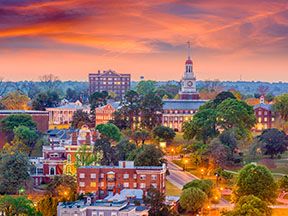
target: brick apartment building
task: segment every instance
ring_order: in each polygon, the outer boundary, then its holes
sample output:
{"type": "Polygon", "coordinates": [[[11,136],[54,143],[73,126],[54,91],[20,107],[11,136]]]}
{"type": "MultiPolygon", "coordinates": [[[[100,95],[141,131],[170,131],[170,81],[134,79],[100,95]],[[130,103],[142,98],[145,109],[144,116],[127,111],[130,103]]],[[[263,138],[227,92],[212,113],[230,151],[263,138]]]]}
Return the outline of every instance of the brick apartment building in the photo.
{"type": "MultiPolygon", "coordinates": [[[[43,133],[44,133],[48,130],[49,126],[49,116],[48,112],[44,111],[28,110],[0,110],[0,121],[10,115],[23,114],[29,115],[33,118],[32,119],[36,124],[37,130],[43,133]]],[[[4,132],[2,130],[0,124],[0,147],[1,149],[6,142],[6,136],[4,132]]]]}
{"type": "Polygon", "coordinates": [[[89,90],[91,95],[95,92],[103,92],[101,91],[113,92],[120,98],[121,98],[125,95],[126,91],[130,89],[131,75],[129,74],[121,74],[114,72],[116,71],[109,70],[107,71],[103,71],[102,74],[99,70],[98,73],[90,73],[89,76],[89,90]]]}
{"type": "Polygon", "coordinates": [[[162,166],[145,166],[141,167],[135,166],[133,161],[119,161],[119,166],[86,166],[78,168],[77,173],[77,177],[78,193],[93,193],[99,198],[103,198],[108,195],[112,195],[118,193],[124,189],[142,189],[144,193],[151,187],[157,188],[160,192],[165,192],[166,168],[165,164],[162,166]]]}
{"type": "Polygon", "coordinates": [[[112,102],[114,103],[109,103],[103,106],[99,107],[98,106],[95,110],[95,124],[96,126],[100,124],[104,124],[110,122],[108,121],[113,119],[113,113],[116,111],[120,104],[120,102],[112,102]]]}

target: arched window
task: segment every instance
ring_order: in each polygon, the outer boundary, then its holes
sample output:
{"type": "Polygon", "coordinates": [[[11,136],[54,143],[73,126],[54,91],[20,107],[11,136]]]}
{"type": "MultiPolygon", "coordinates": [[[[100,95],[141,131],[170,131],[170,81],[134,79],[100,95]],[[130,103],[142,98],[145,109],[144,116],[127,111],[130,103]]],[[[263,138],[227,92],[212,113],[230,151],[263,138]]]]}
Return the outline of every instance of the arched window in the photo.
{"type": "Polygon", "coordinates": [[[55,175],[55,169],[56,168],[52,167],[50,169],[50,175],[55,175]]]}

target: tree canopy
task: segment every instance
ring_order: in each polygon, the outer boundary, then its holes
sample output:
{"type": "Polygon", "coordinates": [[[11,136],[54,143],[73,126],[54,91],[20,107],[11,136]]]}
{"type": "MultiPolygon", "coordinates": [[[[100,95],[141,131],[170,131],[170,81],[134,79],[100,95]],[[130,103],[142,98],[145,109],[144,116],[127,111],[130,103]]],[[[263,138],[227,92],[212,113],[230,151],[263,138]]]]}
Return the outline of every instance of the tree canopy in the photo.
{"type": "Polygon", "coordinates": [[[187,211],[193,213],[198,213],[204,205],[207,200],[207,195],[200,189],[195,187],[191,187],[184,190],[183,191],[180,197],[180,206],[187,211]]]}
{"type": "Polygon", "coordinates": [[[116,141],[120,141],[121,137],[122,136],[120,131],[118,127],[111,123],[106,123],[108,124],[101,124],[96,126],[96,130],[98,130],[102,137],[107,138],[110,140],[116,141]]]}
{"type": "Polygon", "coordinates": [[[185,184],[183,187],[183,190],[193,187],[201,189],[208,197],[211,197],[212,196],[212,192],[214,185],[212,181],[208,179],[199,180],[197,179],[195,180],[194,180],[185,184]]]}
{"type": "Polygon", "coordinates": [[[72,123],[71,121],[71,126],[74,128],[80,128],[84,125],[86,125],[90,126],[92,123],[90,117],[88,113],[82,110],[78,110],[73,114],[72,123]]]}
{"type": "Polygon", "coordinates": [[[0,100],[0,104],[2,104],[5,109],[12,110],[25,110],[29,109],[29,108],[28,104],[30,100],[28,96],[23,93],[19,91],[15,91],[9,93],[0,100]]]}
{"type": "Polygon", "coordinates": [[[163,159],[162,161],[164,155],[163,152],[154,145],[150,144],[151,145],[145,145],[141,147],[140,152],[138,150],[138,155],[137,153],[134,161],[136,166],[161,166],[163,161],[163,159]]]}
{"type": "Polygon", "coordinates": [[[275,201],[277,194],[277,186],[273,177],[271,173],[266,167],[262,166],[257,166],[253,164],[249,164],[240,170],[237,180],[236,185],[236,189],[233,191],[234,195],[234,200],[237,202],[240,198],[244,196],[253,195],[259,198],[264,201],[266,201],[272,203],[275,201]]]}
{"type": "Polygon", "coordinates": [[[156,89],[156,81],[148,80],[146,81],[141,81],[137,84],[136,89],[137,93],[141,95],[146,95],[150,93],[155,91],[156,89]]]}
{"type": "Polygon", "coordinates": [[[173,140],[176,135],[175,131],[172,129],[171,128],[160,125],[160,126],[155,127],[153,130],[153,136],[161,141],[163,140],[164,141],[169,142],[173,140]]]}
{"type": "Polygon", "coordinates": [[[275,99],[275,103],[274,103],[273,107],[276,112],[280,114],[281,118],[286,121],[288,120],[288,95],[287,93],[276,97],[275,99]]]}

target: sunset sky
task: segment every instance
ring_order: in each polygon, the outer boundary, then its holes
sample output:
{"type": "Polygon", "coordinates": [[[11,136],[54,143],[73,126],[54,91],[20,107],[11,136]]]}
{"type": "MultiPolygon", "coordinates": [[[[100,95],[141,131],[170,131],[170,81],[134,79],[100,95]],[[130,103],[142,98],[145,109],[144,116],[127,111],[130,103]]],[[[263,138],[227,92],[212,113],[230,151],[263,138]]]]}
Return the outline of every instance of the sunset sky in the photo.
{"type": "Polygon", "coordinates": [[[132,73],[132,80],[138,80],[142,74],[146,79],[161,80],[179,80],[183,74],[185,60],[187,56],[186,42],[191,41],[194,68],[197,78],[203,80],[239,80],[241,75],[243,80],[288,81],[288,0],[163,0],[15,0],[0,0],[0,76],[6,80],[36,80],[42,75],[51,73],[64,80],[87,80],[89,72],[100,70],[111,69],[121,73],[132,73]]]}

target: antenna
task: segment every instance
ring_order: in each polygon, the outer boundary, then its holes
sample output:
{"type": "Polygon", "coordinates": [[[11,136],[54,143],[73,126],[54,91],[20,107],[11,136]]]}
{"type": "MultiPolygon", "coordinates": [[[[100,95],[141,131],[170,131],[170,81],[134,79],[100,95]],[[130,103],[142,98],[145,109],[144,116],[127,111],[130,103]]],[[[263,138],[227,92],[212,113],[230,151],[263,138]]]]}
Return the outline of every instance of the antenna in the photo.
{"type": "Polygon", "coordinates": [[[188,46],[187,52],[188,56],[189,61],[190,59],[190,41],[187,42],[188,46]]]}

